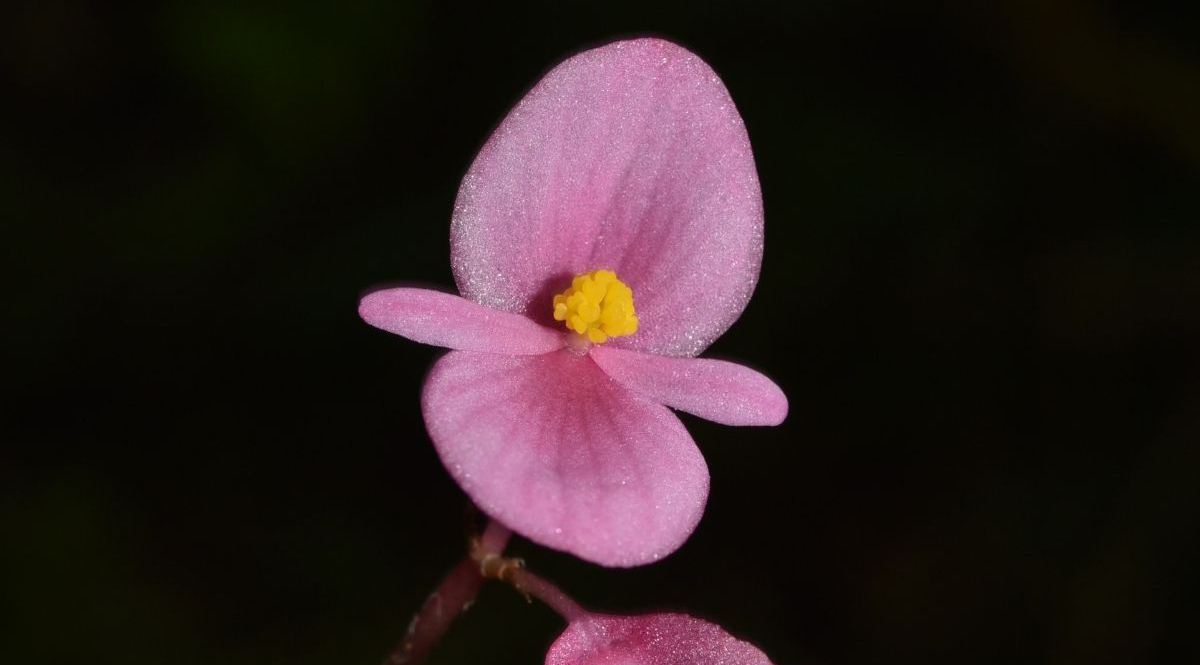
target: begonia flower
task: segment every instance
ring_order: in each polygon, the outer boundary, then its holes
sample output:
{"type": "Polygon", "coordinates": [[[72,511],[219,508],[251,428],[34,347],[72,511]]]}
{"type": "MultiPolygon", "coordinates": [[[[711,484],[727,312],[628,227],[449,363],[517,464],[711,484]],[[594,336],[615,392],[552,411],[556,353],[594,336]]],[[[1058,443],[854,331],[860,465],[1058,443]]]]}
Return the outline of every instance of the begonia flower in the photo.
{"type": "Polygon", "coordinates": [[[395,288],[370,293],[361,301],[360,314],[369,324],[423,343],[453,349],[435,364],[423,387],[422,410],[430,436],[448,471],[483,511],[529,539],[603,565],[628,567],[653,561],[677,549],[695,529],[707,499],[709,478],[704,459],[672,408],[728,425],[775,425],[785,418],[788,401],[780,389],[761,373],[730,362],[695,358],[739,317],[757,283],[764,244],[761,196],[747,132],[724,86],[708,65],[684,48],[658,38],[616,42],[574,56],[551,70],[513,109],[489,138],[462,181],[451,220],[451,262],[460,296],[427,289],[395,288]]]}
{"type": "Polygon", "coordinates": [[[771,665],[769,659],[756,647],[732,636],[715,624],[683,614],[656,614],[637,616],[610,616],[589,614],[571,622],[562,635],[552,644],[545,661],[546,665],[771,665]]]}

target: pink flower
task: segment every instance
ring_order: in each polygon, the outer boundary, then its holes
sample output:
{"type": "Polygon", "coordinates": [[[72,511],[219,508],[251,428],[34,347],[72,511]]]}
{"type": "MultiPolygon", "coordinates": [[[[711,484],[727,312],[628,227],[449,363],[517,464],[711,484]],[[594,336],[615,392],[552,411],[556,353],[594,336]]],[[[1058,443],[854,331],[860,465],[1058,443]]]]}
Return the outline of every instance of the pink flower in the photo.
{"type": "Polygon", "coordinates": [[[772,665],[767,657],[754,646],[731,636],[717,625],[682,614],[653,614],[627,617],[616,616],[586,615],[572,622],[551,647],[546,658],[546,665],[772,665]]]}
{"type": "Polygon", "coordinates": [[[736,320],[756,287],[763,245],[761,196],[747,133],[730,97],[713,70],[688,50],[657,38],[617,42],[574,56],[549,72],[506,117],[481,150],[462,183],[451,222],[452,265],[461,296],[413,288],[384,289],[365,296],[358,311],[367,323],[420,342],[454,349],[437,362],[424,385],[422,405],[429,434],[449,472],[483,511],[535,542],[608,566],[632,566],[655,560],[677,549],[696,527],[706,501],[709,475],[701,454],[670,407],[729,425],[775,425],[786,417],[787,399],[773,382],[749,368],[722,361],[695,358],[736,320]]]}

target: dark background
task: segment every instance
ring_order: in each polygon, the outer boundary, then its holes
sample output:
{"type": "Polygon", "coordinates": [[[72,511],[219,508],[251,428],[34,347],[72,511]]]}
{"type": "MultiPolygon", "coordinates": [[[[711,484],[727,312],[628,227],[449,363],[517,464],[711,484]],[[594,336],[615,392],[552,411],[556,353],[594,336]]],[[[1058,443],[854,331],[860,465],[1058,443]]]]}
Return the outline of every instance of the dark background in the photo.
{"type": "MultiPolygon", "coordinates": [[[[491,128],[539,74],[573,51],[624,35],[659,34],[691,47],[719,72],[740,108],[756,151],[767,211],[767,249],[759,289],[742,318],[708,353],[762,367],[787,390],[793,411],[779,429],[731,429],[684,417],[712,468],[712,498],[696,535],[666,562],[630,571],[606,570],[518,540],[513,550],[593,609],[682,609],[716,620],[784,664],[1199,662],[1200,450],[1200,198],[1200,3],[1086,1],[725,4],[625,2],[513,4],[354,2],[262,6],[237,0],[108,6],[75,0],[1,10],[0,215],[3,221],[5,422],[18,432],[0,448],[0,662],[38,663],[375,665],[401,635],[410,614],[462,551],[464,498],[440,465],[421,425],[417,390],[438,352],[368,327],[355,316],[357,298],[372,286],[401,279],[449,287],[448,218],[460,177],[491,128]]],[[[561,625],[551,612],[492,585],[434,655],[432,663],[537,663],[561,625]]]]}

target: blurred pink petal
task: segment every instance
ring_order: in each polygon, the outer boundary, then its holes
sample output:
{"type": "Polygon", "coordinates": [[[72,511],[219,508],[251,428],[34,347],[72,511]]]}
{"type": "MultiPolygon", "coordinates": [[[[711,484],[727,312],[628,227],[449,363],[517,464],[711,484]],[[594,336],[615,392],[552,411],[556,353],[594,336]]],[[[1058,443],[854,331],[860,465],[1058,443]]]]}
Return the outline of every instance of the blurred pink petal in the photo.
{"type": "Polygon", "coordinates": [[[720,360],[658,356],[604,346],[591,348],[591,356],[606,373],[633,391],[659,403],[726,425],[778,425],[786,418],[788,407],[787,398],[779,387],[763,374],[744,366],[720,360]]]}
{"type": "Polygon", "coordinates": [[[752,294],[759,272],[763,243],[761,196],[748,136],[733,101],[711,67],[678,45],[658,39],[635,39],[588,50],[553,68],[511,111],[484,146],[461,184],[451,228],[453,270],[462,295],[481,304],[546,320],[550,297],[570,284],[571,276],[601,268],[614,270],[634,291],[641,325],[638,334],[612,342],[618,346],[672,356],[696,356],[736,320],[752,294]]]}
{"type": "Polygon", "coordinates": [[[359,307],[360,316],[371,325],[421,343],[463,350],[520,355],[539,354],[563,348],[564,333],[541,326],[524,316],[482,306],[458,296],[428,289],[408,288],[394,288],[374,292],[363,298],[359,307]]]}
{"type": "Polygon", "coordinates": [[[702,456],[677,417],[665,407],[630,393],[602,372],[588,357],[561,352],[535,356],[508,356],[456,351],[444,356],[434,367],[424,387],[423,410],[430,435],[447,469],[482,510],[532,540],[606,566],[632,566],[654,561],[677,549],[693,531],[702,513],[708,490],[708,472],[702,456]]]}
{"type": "Polygon", "coordinates": [[[545,661],[546,665],[771,665],[769,659],[757,648],[730,635],[717,625],[682,614],[653,614],[638,616],[614,616],[592,615],[573,621],[551,647],[545,661]]]}

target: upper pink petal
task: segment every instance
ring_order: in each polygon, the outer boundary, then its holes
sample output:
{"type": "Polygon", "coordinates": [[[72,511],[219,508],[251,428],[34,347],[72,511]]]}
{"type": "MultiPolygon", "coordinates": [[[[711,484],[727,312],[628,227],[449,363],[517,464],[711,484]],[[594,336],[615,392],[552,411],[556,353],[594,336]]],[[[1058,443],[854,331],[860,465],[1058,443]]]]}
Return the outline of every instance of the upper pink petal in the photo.
{"type": "Polygon", "coordinates": [[[545,661],[546,665],[771,665],[769,659],[757,648],[732,636],[715,624],[683,614],[652,614],[636,616],[612,616],[590,615],[572,622],[550,648],[545,661]]]}
{"type": "Polygon", "coordinates": [[[789,404],[784,393],[771,379],[753,369],[734,363],[711,359],[664,357],[604,346],[594,346],[590,352],[593,359],[606,373],[632,390],[665,405],[720,423],[730,425],[779,425],[786,417],[789,404]]]}
{"type": "Polygon", "coordinates": [[[370,293],[361,300],[358,313],[367,323],[418,342],[455,349],[521,355],[545,353],[563,347],[564,333],[541,326],[524,316],[483,306],[455,295],[427,289],[409,288],[393,288],[370,293]]]}
{"type": "Polygon", "coordinates": [[[451,351],[435,365],[424,387],[423,409],[430,436],[450,473],[483,511],[530,539],[605,566],[630,566],[651,562],[677,549],[694,529],[702,513],[708,490],[708,473],[703,458],[677,417],[666,408],[629,392],[598,369],[590,358],[564,351],[535,356],[509,356],[451,351]]]}
{"type": "Polygon", "coordinates": [[[569,286],[572,276],[596,269],[611,269],[632,288],[640,323],[638,333],[614,343],[628,348],[676,356],[692,356],[704,349],[735,321],[751,296],[759,273],[763,242],[761,194],[746,129],[725,87],[708,65],[683,47],[658,39],[635,39],[588,50],[553,68],[510,112],[483,147],[460,186],[451,229],[453,270],[462,295],[482,304],[529,315],[538,320],[550,317],[552,296],[569,286]]]}

